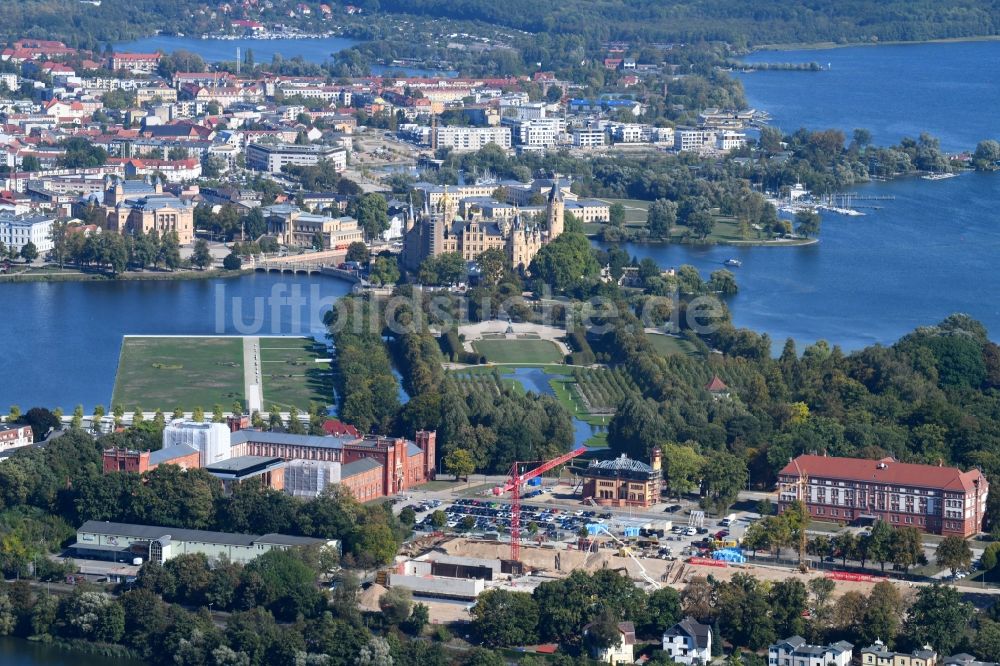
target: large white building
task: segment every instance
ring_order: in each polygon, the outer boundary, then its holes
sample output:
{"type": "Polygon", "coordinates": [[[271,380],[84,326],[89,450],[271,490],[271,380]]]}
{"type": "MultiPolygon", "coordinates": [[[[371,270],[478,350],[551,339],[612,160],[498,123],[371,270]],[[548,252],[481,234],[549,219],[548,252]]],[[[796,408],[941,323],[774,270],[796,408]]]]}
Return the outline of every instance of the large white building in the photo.
{"type": "Polygon", "coordinates": [[[852,660],[853,652],[853,644],[843,641],[824,646],[808,644],[804,638],[796,635],[770,646],[768,650],[768,666],[849,666],[852,660]]]}
{"type": "Polygon", "coordinates": [[[562,118],[542,118],[530,120],[514,120],[506,118],[502,119],[503,125],[511,127],[514,144],[535,148],[546,148],[556,145],[566,132],[566,121],[562,118]]]}
{"type": "Polygon", "coordinates": [[[490,144],[495,144],[504,149],[511,149],[511,129],[507,127],[475,127],[445,126],[434,129],[434,148],[450,148],[456,151],[477,151],[490,144]]]}
{"type": "Polygon", "coordinates": [[[0,240],[7,249],[19,252],[29,242],[33,244],[41,256],[52,250],[53,246],[51,235],[54,218],[50,216],[40,215],[15,215],[0,213],[0,240]]]}
{"type": "Polygon", "coordinates": [[[330,162],[338,173],[346,169],[347,165],[346,149],[338,147],[314,145],[272,144],[250,143],[246,149],[246,164],[249,169],[271,173],[280,173],[284,165],[306,166],[313,166],[322,161],[330,162]]]}
{"type": "Polygon", "coordinates": [[[605,145],[606,136],[604,129],[590,128],[574,128],[572,133],[574,146],[582,148],[600,147],[605,145]]]}
{"type": "Polygon", "coordinates": [[[312,546],[340,548],[340,541],[293,536],[274,533],[263,535],[243,534],[97,521],[92,520],[84,523],[77,531],[76,542],[71,546],[80,558],[104,559],[127,562],[139,557],[143,562],[155,561],[161,564],[181,554],[202,554],[212,561],[226,559],[231,562],[246,563],[269,551],[312,546]]]}
{"type": "Polygon", "coordinates": [[[200,455],[200,464],[203,468],[230,458],[231,434],[229,427],[223,423],[207,423],[181,420],[177,419],[165,426],[163,433],[163,448],[167,449],[174,446],[188,446],[199,451],[200,455]]]}
{"type": "Polygon", "coordinates": [[[678,151],[704,153],[716,150],[717,140],[717,135],[714,130],[694,129],[683,129],[675,132],[675,147],[678,151]]]}

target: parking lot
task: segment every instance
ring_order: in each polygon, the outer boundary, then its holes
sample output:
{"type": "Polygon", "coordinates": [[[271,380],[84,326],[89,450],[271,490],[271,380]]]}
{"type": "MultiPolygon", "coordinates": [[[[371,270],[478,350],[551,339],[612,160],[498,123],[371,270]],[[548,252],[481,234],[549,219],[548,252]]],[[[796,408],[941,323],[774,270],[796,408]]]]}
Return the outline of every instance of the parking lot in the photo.
{"type": "MultiPolygon", "coordinates": [[[[576,547],[621,549],[627,547],[635,556],[668,560],[705,553],[711,548],[733,546],[757,515],[748,513],[721,520],[692,520],[690,512],[678,503],[644,512],[598,507],[575,508],[556,497],[553,487],[533,489],[526,493],[521,505],[521,531],[524,542],[559,544],[576,547]]],[[[416,516],[415,530],[417,535],[435,532],[453,533],[503,542],[508,541],[512,517],[512,504],[502,498],[439,497],[420,500],[411,496],[397,505],[397,510],[412,509],[416,516]]]]}

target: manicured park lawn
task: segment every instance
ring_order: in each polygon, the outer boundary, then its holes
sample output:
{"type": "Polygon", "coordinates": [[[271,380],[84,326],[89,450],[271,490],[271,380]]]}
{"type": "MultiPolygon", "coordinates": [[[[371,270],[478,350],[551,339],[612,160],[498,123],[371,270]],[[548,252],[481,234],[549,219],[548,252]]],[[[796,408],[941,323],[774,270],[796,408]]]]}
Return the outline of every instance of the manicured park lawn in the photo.
{"type": "Polygon", "coordinates": [[[655,350],[662,355],[682,354],[694,357],[698,357],[698,352],[696,348],[692,343],[685,339],[662,334],[647,334],[650,343],[655,350]]]}
{"type": "Polygon", "coordinates": [[[485,356],[490,362],[499,363],[517,363],[532,364],[559,363],[563,357],[559,349],[555,344],[548,340],[530,339],[504,340],[484,340],[473,341],[473,348],[479,353],[485,356]]]}
{"type": "Polygon", "coordinates": [[[265,411],[270,409],[272,405],[277,405],[282,412],[293,406],[302,412],[307,411],[311,402],[326,406],[332,403],[334,391],[329,363],[317,363],[316,359],[327,358],[327,351],[310,339],[287,337],[260,339],[263,402],[265,411]]]}
{"type": "Polygon", "coordinates": [[[235,400],[244,400],[243,343],[240,337],[127,337],[123,340],[111,405],[121,404],[128,412],[139,406],[148,411],[159,409],[169,411],[179,407],[187,412],[199,407],[209,413],[216,403],[228,411],[235,400]]]}

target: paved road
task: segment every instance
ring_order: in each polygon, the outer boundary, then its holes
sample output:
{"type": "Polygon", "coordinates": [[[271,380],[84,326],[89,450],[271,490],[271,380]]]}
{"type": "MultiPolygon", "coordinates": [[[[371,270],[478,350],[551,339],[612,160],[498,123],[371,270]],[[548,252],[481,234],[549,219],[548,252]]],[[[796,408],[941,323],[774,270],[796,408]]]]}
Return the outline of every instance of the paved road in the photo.
{"type": "Polygon", "coordinates": [[[258,337],[243,337],[243,355],[245,392],[247,403],[247,411],[252,414],[255,410],[259,412],[263,411],[262,379],[261,372],[260,342],[258,337]]]}

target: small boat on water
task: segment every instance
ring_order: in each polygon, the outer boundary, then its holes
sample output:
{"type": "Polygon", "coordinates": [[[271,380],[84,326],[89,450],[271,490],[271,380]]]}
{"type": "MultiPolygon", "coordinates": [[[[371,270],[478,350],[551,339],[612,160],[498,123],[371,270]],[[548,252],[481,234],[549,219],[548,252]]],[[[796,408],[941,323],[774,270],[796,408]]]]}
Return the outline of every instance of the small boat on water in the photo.
{"type": "Polygon", "coordinates": [[[954,173],[949,173],[945,172],[943,173],[931,173],[921,176],[922,179],[934,181],[956,177],[960,174],[954,173]]]}
{"type": "Polygon", "coordinates": [[[724,264],[729,267],[734,267],[738,268],[742,266],[742,262],[740,260],[733,258],[725,260],[724,264]]]}

